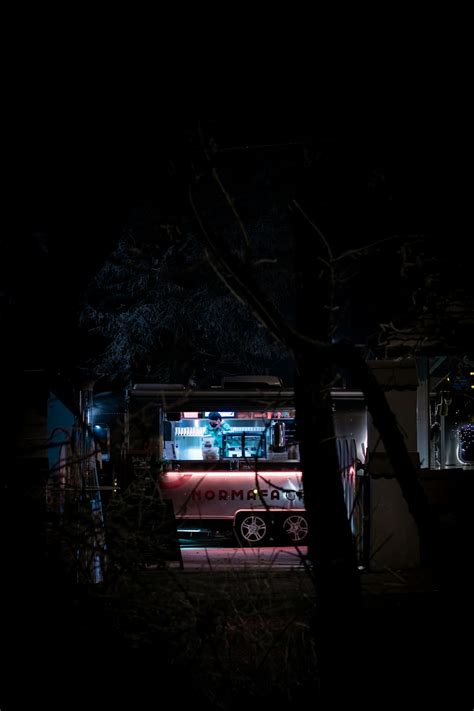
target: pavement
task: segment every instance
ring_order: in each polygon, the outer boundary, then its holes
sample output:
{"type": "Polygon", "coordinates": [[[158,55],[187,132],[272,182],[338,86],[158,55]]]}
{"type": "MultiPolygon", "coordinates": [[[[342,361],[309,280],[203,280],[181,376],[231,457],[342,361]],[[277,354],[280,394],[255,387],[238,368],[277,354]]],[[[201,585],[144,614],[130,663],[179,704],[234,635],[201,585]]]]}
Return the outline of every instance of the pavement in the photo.
{"type": "Polygon", "coordinates": [[[296,569],[304,571],[307,552],[307,547],[302,547],[298,549],[294,547],[272,547],[250,548],[208,547],[210,548],[186,546],[181,548],[181,553],[183,564],[183,569],[189,571],[199,571],[221,569],[236,569],[263,570],[275,569],[282,570],[292,570],[296,569]]]}

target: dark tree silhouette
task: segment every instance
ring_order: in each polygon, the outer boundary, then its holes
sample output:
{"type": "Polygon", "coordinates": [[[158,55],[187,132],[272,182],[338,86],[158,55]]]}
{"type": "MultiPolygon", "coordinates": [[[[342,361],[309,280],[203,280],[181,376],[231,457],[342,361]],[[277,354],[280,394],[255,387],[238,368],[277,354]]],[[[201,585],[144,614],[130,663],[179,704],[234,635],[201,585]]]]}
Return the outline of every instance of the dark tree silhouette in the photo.
{"type": "MultiPolygon", "coordinates": [[[[465,301],[458,270],[462,257],[447,261],[435,253],[436,267],[430,244],[417,238],[424,225],[396,209],[393,224],[380,228],[387,214],[383,202],[392,190],[380,170],[370,178],[381,193],[379,221],[359,240],[360,230],[352,228],[353,212],[341,148],[335,151],[341,161],[332,160],[327,146],[319,147],[306,135],[294,141],[261,132],[253,142],[236,129],[232,140],[221,137],[217,125],[213,141],[200,130],[187,132],[187,144],[172,157],[173,188],[172,207],[158,214],[158,230],[142,237],[137,229],[125,233],[118,250],[94,283],[84,314],[84,324],[94,328],[105,356],[96,368],[111,374],[118,371],[122,377],[139,374],[155,379],[214,379],[229,372],[259,372],[284,352],[290,356],[297,374],[298,414],[301,429],[305,494],[313,524],[310,555],[315,576],[318,605],[315,631],[325,692],[335,694],[340,680],[338,669],[340,646],[349,641],[350,629],[344,629],[341,619],[341,605],[349,614],[358,607],[358,576],[338,476],[327,392],[333,381],[334,365],[343,366],[364,390],[371,413],[393,462],[394,471],[431,554],[436,545],[436,531],[397,427],[378,388],[356,348],[339,340],[357,330],[357,344],[367,341],[367,326],[361,313],[369,313],[377,356],[386,354],[391,345],[399,346],[401,330],[427,320],[430,326],[443,322],[442,335],[434,344],[456,348],[458,332],[466,350],[470,348],[470,321],[458,309],[465,301]],[[265,177],[268,196],[279,193],[274,210],[270,198],[262,210],[258,199],[242,197],[242,186],[247,185],[249,156],[257,163],[277,146],[278,154],[265,177]],[[321,436],[308,460],[308,447],[316,423],[321,436]],[[400,230],[415,235],[407,249],[404,239],[392,239],[400,230]],[[294,223],[283,217],[282,206],[290,202],[294,223]],[[305,188],[293,194],[295,173],[305,188]],[[202,315],[195,303],[200,294],[206,304],[202,315]],[[303,305],[310,318],[295,320],[303,305]],[[235,329],[232,339],[223,324],[230,323],[235,329]],[[326,157],[331,169],[318,172],[326,157]],[[311,248],[299,249],[303,235],[311,248]],[[295,234],[298,248],[293,263],[293,240],[295,234]],[[317,475],[310,476],[314,460],[318,465],[317,475]],[[368,246],[389,237],[374,250],[368,246]],[[379,323],[388,324],[380,337],[379,323]],[[443,289],[449,274],[449,293],[443,289]],[[453,333],[453,324],[465,323],[453,333]],[[345,309],[347,302],[360,307],[345,309]],[[246,349],[235,359],[242,344],[246,349]],[[454,303],[453,318],[447,316],[454,303]],[[279,162],[286,170],[274,169],[279,162]]],[[[407,344],[413,353],[419,352],[422,336],[407,344]]]]}
{"type": "MultiPolygon", "coordinates": [[[[135,238],[128,236],[119,249],[119,261],[106,266],[95,287],[103,288],[130,285],[112,316],[98,308],[86,312],[111,340],[112,367],[126,353],[138,354],[135,361],[124,359],[129,374],[149,361],[148,374],[170,374],[170,370],[153,369],[153,362],[159,362],[169,345],[162,337],[175,324],[185,340],[190,328],[187,311],[192,314],[197,348],[191,344],[184,360],[189,377],[207,370],[196,371],[198,361],[217,351],[209,350],[210,341],[215,345],[225,367],[227,355],[241,354],[228,332],[242,343],[242,316],[246,334],[253,318],[258,347],[251,347],[252,355],[261,356],[266,339],[260,332],[258,323],[292,359],[296,373],[297,411],[300,433],[305,500],[311,523],[309,554],[315,576],[317,600],[315,630],[324,695],[337,693],[339,647],[348,634],[340,615],[343,608],[354,621],[360,598],[356,561],[339,477],[329,393],[336,366],[343,367],[364,391],[370,413],[379,430],[401,488],[419,529],[428,560],[434,561],[437,529],[395,420],[378,385],[356,348],[338,339],[349,327],[346,305],[359,286],[356,281],[365,259],[378,276],[379,263],[390,257],[391,283],[395,286],[408,261],[403,239],[390,237],[381,244],[366,239],[354,248],[344,231],[350,228],[350,219],[341,220],[335,210],[342,203],[347,211],[348,190],[337,190],[339,174],[329,176],[332,182],[323,197],[316,191],[322,180],[304,151],[293,165],[298,190],[292,194],[284,193],[294,219],[286,232],[290,269],[268,238],[273,235],[271,220],[261,231],[247,227],[244,200],[240,206],[238,191],[221,167],[219,147],[199,130],[196,135],[192,164],[183,172],[179,188],[187,198],[180,223],[172,223],[146,256],[135,238]],[[194,296],[201,293],[194,276],[205,268],[207,316],[218,293],[221,300],[211,324],[217,329],[217,338],[200,320],[202,314],[195,306],[194,296]],[[222,314],[222,304],[228,305],[233,318],[217,320],[222,314]],[[175,241],[168,244],[171,229],[175,241]],[[228,290],[219,290],[219,282],[228,290]]],[[[391,315],[398,305],[390,289],[378,295],[386,314],[391,315]]],[[[238,373],[245,366],[256,372],[245,352],[236,364],[238,373]]]]}

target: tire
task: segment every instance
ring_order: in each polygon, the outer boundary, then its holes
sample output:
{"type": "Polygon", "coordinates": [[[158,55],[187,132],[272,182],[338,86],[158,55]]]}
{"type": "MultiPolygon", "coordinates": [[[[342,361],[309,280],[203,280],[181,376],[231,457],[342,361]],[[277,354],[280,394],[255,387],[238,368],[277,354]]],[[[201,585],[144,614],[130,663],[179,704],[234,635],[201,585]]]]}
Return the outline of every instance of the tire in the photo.
{"type": "Polygon", "coordinates": [[[302,544],[308,539],[308,521],[305,514],[293,513],[285,518],[282,525],[283,533],[285,540],[289,541],[293,544],[302,544]]]}
{"type": "Polygon", "coordinates": [[[259,546],[267,543],[270,537],[271,527],[268,518],[263,514],[249,512],[241,514],[236,517],[235,528],[235,534],[239,542],[244,546],[259,546]]]}

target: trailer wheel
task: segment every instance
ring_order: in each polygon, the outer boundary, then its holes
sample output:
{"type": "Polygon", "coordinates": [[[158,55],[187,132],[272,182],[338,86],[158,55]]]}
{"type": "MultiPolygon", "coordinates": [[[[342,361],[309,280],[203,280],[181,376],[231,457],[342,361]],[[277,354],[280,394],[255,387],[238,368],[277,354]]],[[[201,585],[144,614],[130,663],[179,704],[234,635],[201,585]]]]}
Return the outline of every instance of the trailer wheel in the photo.
{"type": "Polygon", "coordinates": [[[289,539],[293,543],[302,543],[308,538],[308,522],[306,516],[299,514],[293,514],[286,517],[283,522],[283,529],[286,539],[289,539]]]}
{"type": "Polygon", "coordinates": [[[261,515],[251,514],[241,514],[236,517],[235,530],[236,535],[240,543],[245,546],[258,546],[268,541],[270,534],[270,528],[269,523],[265,517],[261,515]]]}

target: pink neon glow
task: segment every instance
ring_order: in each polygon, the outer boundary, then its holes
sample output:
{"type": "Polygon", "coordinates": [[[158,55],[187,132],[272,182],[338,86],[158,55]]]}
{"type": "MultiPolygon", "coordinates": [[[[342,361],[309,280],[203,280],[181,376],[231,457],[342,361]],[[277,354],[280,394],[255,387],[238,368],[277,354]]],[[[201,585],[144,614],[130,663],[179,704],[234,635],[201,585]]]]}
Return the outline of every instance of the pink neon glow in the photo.
{"type": "Polygon", "coordinates": [[[212,471],[195,470],[191,471],[187,470],[182,470],[178,471],[168,471],[164,474],[167,476],[172,475],[178,476],[189,475],[197,475],[202,477],[207,474],[212,475],[224,475],[228,477],[234,475],[240,475],[238,476],[247,475],[255,478],[255,475],[265,477],[274,477],[275,475],[280,476],[302,475],[301,470],[289,470],[267,471],[244,471],[240,470],[230,471],[222,471],[210,470],[212,471]]]}

